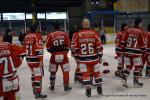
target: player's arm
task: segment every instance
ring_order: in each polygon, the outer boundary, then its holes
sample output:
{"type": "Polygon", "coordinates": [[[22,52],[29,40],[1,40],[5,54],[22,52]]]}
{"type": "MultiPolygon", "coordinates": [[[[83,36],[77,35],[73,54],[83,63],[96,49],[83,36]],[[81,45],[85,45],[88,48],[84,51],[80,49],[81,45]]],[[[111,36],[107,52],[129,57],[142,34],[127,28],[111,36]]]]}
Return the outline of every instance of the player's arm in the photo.
{"type": "Polygon", "coordinates": [[[14,56],[12,56],[14,63],[15,67],[18,68],[22,63],[23,58],[25,55],[25,49],[24,51],[23,47],[20,46],[15,44],[12,44],[11,47],[12,55],[14,56]]]}
{"type": "Polygon", "coordinates": [[[72,46],[74,55],[73,55],[77,60],[79,53],[79,45],[78,41],[79,43],[78,36],[76,36],[76,38],[74,40],[74,44],[72,46]]]}
{"type": "Polygon", "coordinates": [[[35,46],[36,44],[35,48],[36,46],[35,51],[37,56],[39,57],[43,57],[44,54],[43,49],[43,44],[42,37],[41,36],[43,35],[41,35],[37,36],[36,34],[35,40],[35,44],[36,42],[35,46]]]}
{"type": "Polygon", "coordinates": [[[119,42],[119,33],[117,33],[116,36],[115,41],[115,45],[118,46],[119,42]]]}
{"type": "Polygon", "coordinates": [[[121,49],[123,53],[124,51],[124,50],[127,44],[128,34],[129,36],[129,31],[126,31],[124,36],[122,37],[121,42],[121,49]]]}
{"type": "Polygon", "coordinates": [[[96,47],[97,53],[99,57],[100,63],[102,60],[103,52],[103,48],[101,40],[97,37],[96,38],[96,47]]]}
{"type": "Polygon", "coordinates": [[[73,47],[75,44],[76,34],[77,34],[79,33],[74,33],[72,38],[71,45],[71,54],[74,58],[74,54],[75,50],[74,51],[73,47]]]}
{"type": "Polygon", "coordinates": [[[49,33],[46,38],[46,47],[47,51],[51,53],[51,38],[49,34],[51,33],[49,33]]]}
{"type": "Polygon", "coordinates": [[[145,40],[146,36],[146,33],[142,32],[141,37],[140,35],[140,39],[139,42],[140,40],[140,45],[142,52],[144,52],[146,47],[146,38],[145,40]]]}
{"type": "Polygon", "coordinates": [[[17,53],[17,57],[21,57],[23,59],[25,55],[25,51],[22,46],[20,46],[16,44],[12,44],[12,48],[13,52],[16,52],[17,53]]]}

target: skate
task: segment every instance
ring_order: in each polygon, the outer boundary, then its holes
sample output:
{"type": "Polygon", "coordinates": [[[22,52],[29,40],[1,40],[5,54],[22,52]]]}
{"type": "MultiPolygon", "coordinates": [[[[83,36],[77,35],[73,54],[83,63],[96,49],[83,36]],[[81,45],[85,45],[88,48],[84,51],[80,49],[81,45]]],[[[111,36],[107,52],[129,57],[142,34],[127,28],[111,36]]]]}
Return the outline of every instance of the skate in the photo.
{"type": "Polygon", "coordinates": [[[80,83],[79,79],[75,77],[74,80],[74,84],[80,84],[80,83]]]}
{"type": "Polygon", "coordinates": [[[53,93],[55,89],[55,82],[52,82],[50,83],[51,85],[49,88],[52,92],[53,93]]]}
{"type": "Polygon", "coordinates": [[[122,76],[122,71],[117,70],[115,73],[115,76],[121,78],[122,78],[123,74],[122,76]]]}
{"type": "Polygon", "coordinates": [[[47,95],[44,95],[40,93],[36,93],[35,96],[36,99],[43,99],[47,98],[47,95]]]}
{"type": "Polygon", "coordinates": [[[109,63],[107,61],[103,61],[103,66],[109,66],[109,63]]]}
{"type": "Polygon", "coordinates": [[[102,87],[103,86],[99,85],[97,87],[97,92],[99,95],[103,95],[102,91],[102,87]]]}
{"type": "Polygon", "coordinates": [[[87,88],[86,91],[85,95],[88,97],[91,97],[91,88],[87,88]]]}
{"type": "Polygon", "coordinates": [[[103,69],[103,74],[109,74],[110,72],[110,70],[108,69],[104,70],[103,69]]]}
{"type": "Polygon", "coordinates": [[[133,84],[135,88],[139,88],[143,86],[143,83],[138,81],[138,79],[134,79],[134,83],[133,84]]]}
{"type": "Polygon", "coordinates": [[[127,83],[127,77],[125,76],[123,76],[121,82],[123,87],[126,89],[128,88],[127,83]]]}
{"type": "Polygon", "coordinates": [[[145,77],[150,78],[150,71],[148,70],[146,70],[146,72],[145,77]]]}
{"type": "Polygon", "coordinates": [[[72,89],[72,87],[66,86],[64,86],[64,89],[65,93],[69,93],[72,89]]]}

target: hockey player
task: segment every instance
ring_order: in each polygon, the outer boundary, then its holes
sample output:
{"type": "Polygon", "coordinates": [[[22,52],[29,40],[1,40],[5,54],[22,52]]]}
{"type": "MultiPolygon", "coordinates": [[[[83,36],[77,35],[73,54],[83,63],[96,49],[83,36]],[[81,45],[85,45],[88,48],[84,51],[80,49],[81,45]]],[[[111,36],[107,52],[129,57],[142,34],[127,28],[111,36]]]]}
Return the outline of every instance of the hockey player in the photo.
{"type": "Polygon", "coordinates": [[[126,67],[123,72],[123,75],[122,80],[123,84],[121,84],[125,87],[127,87],[127,78],[129,75],[133,67],[134,67],[134,75],[133,73],[134,80],[133,82],[135,87],[139,87],[144,85],[143,84],[142,82],[139,82],[140,77],[141,79],[142,62],[142,52],[144,48],[144,39],[143,34],[144,34],[142,30],[141,31],[142,21],[141,19],[136,19],[135,22],[135,26],[133,28],[129,28],[126,32],[122,41],[124,48],[123,47],[124,51],[124,57],[125,55],[124,59],[126,67]]]}
{"type": "Polygon", "coordinates": [[[124,35],[128,27],[129,26],[125,23],[124,22],[121,26],[121,31],[117,33],[115,42],[116,46],[115,52],[116,52],[117,57],[118,61],[118,65],[117,70],[115,73],[115,74],[117,77],[121,77],[122,76],[122,72],[124,67],[124,61],[123,57],[124,59],[123,55],[124,56],[122,51],[121,48],[121,42],[122,38],[124,35]]]}
{"type": "Polygon", "coordinates": [[[146,49],[147,58],[146,56],[147,60],[146,58],[147,61],[146,72],[146,77],[150,77],[150,23],[148,26],[147,38],[146,49]]]}
{"type": "Polygon", "coordinates": [[[46,95],[41,94],[42,90],[41,87],[42,89],[42,85],[43,69],[43,43],[41,39],[42,39],[42,35],[38,32],[39,26],[39,24],[37,23],[30,25],[30,32],[25,36],[24,43],[24,48],[26,51],[26,59],[27,63],[31,70],[32,77],[31,78],[33,90],[33,94],[35,95],[35,98],[45,98],[48,96],[46,95]]]}
{"type": "Polygon", "coordinates": [[[55,83],[56,73],[58,69],[59,64],[60,65],[63,73],[64,90],[65,92],[69,92],[72,88],[69,85],[69,76],[70,66],[69,62],[68,57],[67,55],[70,47],[70,41],[68,35],[64,32],[60,30],[60,24],[57,20],[53,25],[53,26],[55,30],[55,31],[50,33],[47,35],[46,44],[47,51],[52,54],[50,60],[49,70],[51,74],[50,77],[50,86],[51,84],[50,88],[53,93],[55,88],[55,83]]]}
{"type": "Polygon", "coordinates": [[[76,55],[79,60],[79,65],[81,73],[82,71],[83,85],[85,86],[86,90],[86,96],[91,97],[91,90],[92,80],[90,79],[90,75],[94,75],[91,77],[94,77],[97,88],[97,93],[100,95],[102,95],[102,88],[101,83],[102,85],[102,79],[100,73],[100,64],[102,57],[102,44],[96,32],[91,29],[90,28],[90,23],[88,19],[83,19],[82,23],[83,29],[79,31],[76,37],[74,46],[73,47],[74,50],[76,55]]]}
{"type": "Polygon", "coordinates": [[[22,63],[22,58],[24,55],[24,53],[23,48],[15,44],[10,44],[12,43],[6,42],[8,41],[6,37],[5,37],[3,41],[5,41],[0,43],[0,100],[19,100],[21,99],[19,91],[20,91],[19,82],[19,78],[17,73],[17,69],[19,68],[22,63]]]}

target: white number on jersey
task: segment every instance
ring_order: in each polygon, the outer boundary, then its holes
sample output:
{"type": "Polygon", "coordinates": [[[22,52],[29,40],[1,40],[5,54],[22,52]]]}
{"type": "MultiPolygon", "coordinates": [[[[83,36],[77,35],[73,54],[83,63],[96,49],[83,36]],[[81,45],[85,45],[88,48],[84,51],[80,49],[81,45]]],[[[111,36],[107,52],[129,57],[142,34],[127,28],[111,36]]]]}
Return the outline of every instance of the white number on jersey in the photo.
{"type": "Polygon", "coordinates": [[[55,40],[54,42],[54,46],[60,46],[64,44],[64,40],[62,39],[58,39],[60,40],[55,40]]]}
{"type": "Polygon", "coordinates": [[[6,58],[8,57],[2,57],[4,58],[0,58],[0,64],[4,64],[4,74],[8,74],[9,72],[9,67],[8,69],[9,66],[8,65],[10,60],[10,64],[12,68],[12,71],[16,70],[15,69],[12,59],[12,57],[6,58]]]}
{"type": "Polygon", "coordinates": [[[127,45],[128,47],[132,47],[132,45],[135,49],[136,48],[138,41],[136,38],[128,38],[127,41],[127,45]]]}
{"type": "Polygon", "coordinates": [[[94,51],[93,44],[91,43],[87,44],[81,44],[81,50],[82,54],[89,54],[87,53],[92,54],[94,53],[94,51]]]}

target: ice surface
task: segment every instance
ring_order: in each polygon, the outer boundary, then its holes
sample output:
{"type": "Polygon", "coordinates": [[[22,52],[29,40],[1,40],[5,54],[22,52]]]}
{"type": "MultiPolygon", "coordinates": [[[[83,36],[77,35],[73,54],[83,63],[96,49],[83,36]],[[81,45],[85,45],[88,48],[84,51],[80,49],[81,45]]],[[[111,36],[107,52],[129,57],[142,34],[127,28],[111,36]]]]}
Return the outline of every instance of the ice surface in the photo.
{"type": "MultiPolygon", "coordinates": [[[[109,68],[111,69],[111,73],[107,75],[102,75],[103,77],[103,96],[98,96],[96,92],[96,89],[92,89],[92,96],[91,98],[87,98],[85,95],[85,90],[78,84],[74,84],[74,80],[73,82],[74,77],[74,73],[76,66],[76,64],[74,60],[70,55],[70,52],[69,54],[69,58],[71,67],[70,78],[70,86],[74,87],[73,88],[72,90],[69,94],[65,94],[63,90],[63,84],[62,73],[60,67],[57,73],[56,82],[56,89],[54,94],[53,95],[49,89],[49,74],[48,70],[50,54],[45,50],[44,61],[44,65],[45,75],[43,79],[43,93],[48,95],[48,96],[47,100],[85,100],[89,99],[94,100],[150,100],[150,79],[147,79],[143,78],[144,86],[143,88],[133,88],[132,83],[132,79],[130,75],[128,83],[130,88],[125,91],[123,89],[121,86],[120,80],[114,77],[114,72],[117,68],[117,61],[118,60],[114,59],[115,54],[114,51],[114,45],[107,45],[105,46],[104,47],[104,55],[103,59],[108,61],[109,63],[109,68]]],[[[22,65],[19,69],[18,71],[20,80],[21,92],[21,94],[22,100],[35,100],[33,94],[32,95],[32,90],[30,78],[31,77],[30,70],[27,65],[25,61],[24,61],[22,65]]]]}

